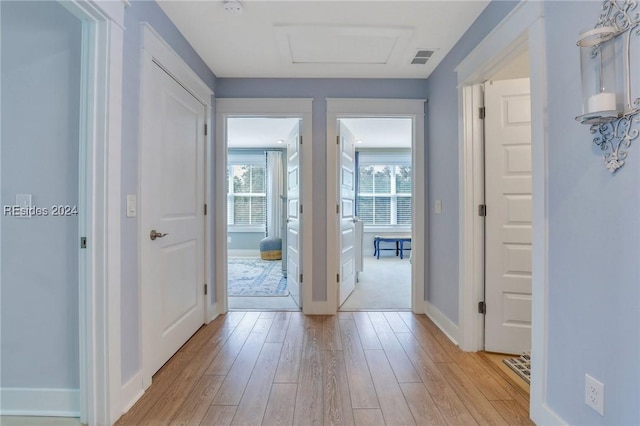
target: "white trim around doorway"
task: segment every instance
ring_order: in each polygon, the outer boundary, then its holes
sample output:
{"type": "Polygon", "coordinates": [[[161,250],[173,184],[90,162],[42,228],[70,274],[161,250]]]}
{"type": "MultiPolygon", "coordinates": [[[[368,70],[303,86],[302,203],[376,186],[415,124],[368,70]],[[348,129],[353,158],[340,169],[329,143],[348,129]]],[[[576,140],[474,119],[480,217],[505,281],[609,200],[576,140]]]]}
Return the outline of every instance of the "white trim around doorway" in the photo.
{"type": "Polygon", "coordinates": [[[316,302],[312,300],[313,237],[312,233],[313,193],[311,148],[312,138],[312,98],[218,98],[216,102],[216,113],[213,188],[214,194],[212,211],[215,211],[214,244],[212,248],[212,257],[215,261],[215,308],[218,315],[228,312],[227,281],[228,250],[227,235],[227,175],[227,119],[235,117],[258,117],[263,118],[276,117],[299,118],[301,122],[302,145],[300,150],[302,174],[301,202],[304,206],[301,230],[302,251],[301,270],[305,278],[301,284],[302,298],[302,309],[305,314],[316,314],[319,309],[318,304],[324,302],[316,302]]]}
{"type": "Polygon", "coordinates": [[[83,81],[83,90],[86,95],[82,105],[84,118],[80,130],[86,141],[82,158],[85,180],[79,198],[85,200],[84,229],[87,240],[87,249],[82,262],[79,295],[79,313],[80,391],[78,396],[81,422],[88,424],[112,424],[121,416],[121,400],[120,395],[121,373],[120,273],[121,269],[121,146],[122,124],[122,77],[125,1],[90,1],[74,0],[60,3],[83,21],[83,67],[87,67],[87,81],[83,81]]]}
{"type": "MultiPolygon", "coordinates": [[[[425,208],[426,196],[426,163],[424,113],[425,99],[369,99],[327,98],[327,256],[327,271],[338,271],[339,234],[339,222],[335,207],[338,203],[339,196],[338,185],[338,171],[339,167],[335,141],[338,134],[338,118],[370,118],[374,117],[395,118],[412,118],[412,165],[414,188],[413,186],[412,263],[411,267],[412,285],[412,312],[422,314],[426,313],[425,292],[425,264],[428,257],[426,224],[427,220],[425,208]]],[[[327,273],[327,305],[325,314],[337,313],[338,307],[338,284],[333,273],[327,273]]]]}
{"type": "Polygon", "coordinates": [[[547,153],[548,135],[545,127],[546,117],[546,75],[543,3],[538,2],[522,2],[457,66],[459,118],[459,173],[460,178],[459,255],[459,339],[460,347],[466,351],[477,351],[483,348],[482,318],[477,312],[477,303],[482,300],[483,270],[477,263],[483,255],[482,232],[479,228],[480,224],[476,217],[478,198],[482,191],[482,169],[479,165],[477,142],[482,135],[474,127],[475,100],[477,96],[473,86],[485,82],[501,65],[528,49],[530,62],[532,129],[533,204],[532,347],[532,373],[530,409],[531,418],[538,424],[561,424],[566,423],[546,404],[547,314],[547,294],[548,284],[547,263],[548,249],[547,196],[547,153]]]}

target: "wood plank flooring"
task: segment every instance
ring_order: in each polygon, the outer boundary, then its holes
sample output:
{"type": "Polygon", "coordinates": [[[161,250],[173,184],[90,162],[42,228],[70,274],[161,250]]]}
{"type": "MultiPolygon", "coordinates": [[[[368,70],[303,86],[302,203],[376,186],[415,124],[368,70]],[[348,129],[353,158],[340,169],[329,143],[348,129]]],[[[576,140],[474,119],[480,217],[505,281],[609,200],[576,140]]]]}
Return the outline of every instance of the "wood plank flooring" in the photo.
{"type": "Polygon", "coordinates": [[[426,316],[403,312],[366,312],[340,313],[336,316],[305,316],[299,312],[231,312],[202,327],[153,378],[153,383],[136,404],[118,420],[117,425],[305,425],[519,425],[532,425],[528,411],[528,399],[519,386],[493,366],[490,360],[481,354],[461,352],[426,316]]]}

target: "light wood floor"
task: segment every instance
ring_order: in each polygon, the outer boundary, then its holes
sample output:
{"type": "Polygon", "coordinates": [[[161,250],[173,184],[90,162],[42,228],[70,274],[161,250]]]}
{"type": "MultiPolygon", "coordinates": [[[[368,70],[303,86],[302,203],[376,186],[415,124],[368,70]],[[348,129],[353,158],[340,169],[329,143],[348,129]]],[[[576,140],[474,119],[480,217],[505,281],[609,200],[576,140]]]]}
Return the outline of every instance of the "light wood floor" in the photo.
{"type": "Polygon", "coordinates": [[[488,359],[496,367],[504,372],[508,376],[520,387],[529,395],[530,391],[530,385],[513,372],[503,361],[508,358],[518,357],[518,355],[508,354],[493,353],[487,352],[482,352],[481,355],[488,359]]]}
{"type": "Polygon", "coordinates": [[[117,425],[327,425],[444,425],[531,424],[528,413],[528,395],[482,355],[462,352],[425,316],[404,312],[341,312],[336,316],[305,316],[298,312],[231,312],[199,330],[155,376],[152,385],[138,402],[118,421],[117,425]]]}

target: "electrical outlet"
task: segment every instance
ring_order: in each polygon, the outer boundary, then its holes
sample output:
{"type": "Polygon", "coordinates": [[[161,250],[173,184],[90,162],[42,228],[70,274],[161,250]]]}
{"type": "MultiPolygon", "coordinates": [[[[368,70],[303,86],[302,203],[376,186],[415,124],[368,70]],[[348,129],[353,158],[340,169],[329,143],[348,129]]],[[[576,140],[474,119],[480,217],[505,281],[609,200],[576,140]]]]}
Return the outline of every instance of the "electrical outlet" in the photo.
{"type": "Polygon", "coordinates": [[[601,415],[604,416],[604,384],[587,374],[585,374],[585,404],[592,408],[601,415]]]}

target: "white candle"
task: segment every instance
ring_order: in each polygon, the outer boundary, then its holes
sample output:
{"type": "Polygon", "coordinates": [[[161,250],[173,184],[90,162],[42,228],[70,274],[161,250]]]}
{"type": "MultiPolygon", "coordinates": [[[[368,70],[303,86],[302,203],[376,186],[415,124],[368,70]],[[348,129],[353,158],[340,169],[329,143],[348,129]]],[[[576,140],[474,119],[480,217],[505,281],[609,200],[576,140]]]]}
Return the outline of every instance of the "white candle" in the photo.
{"type": "Polygon", "coordinates": [[[604,92],[591,96],[588,100],[588,109],[589,113],[592,113],[604,111],[616,111],[616,97],[615,93],[604,92]]]}

